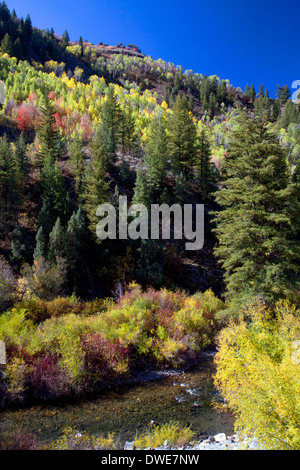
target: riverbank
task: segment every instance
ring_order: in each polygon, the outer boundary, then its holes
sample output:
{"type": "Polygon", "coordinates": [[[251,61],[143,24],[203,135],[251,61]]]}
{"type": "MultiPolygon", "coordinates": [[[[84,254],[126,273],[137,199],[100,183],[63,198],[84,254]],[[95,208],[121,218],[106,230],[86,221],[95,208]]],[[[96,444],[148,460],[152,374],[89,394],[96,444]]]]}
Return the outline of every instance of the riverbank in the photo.
{"type": "MultiPolygon", "coordinates": [[[[224,433],[220,433],[195,442],[192,442],[186,445],[177,447],[170,446],[167,441],[162,445],[154,449],[153,448],[143,449],[144,450],[150,450],[165,451],[169,450],[176,451],[189,451],[212,450],[263,450],[256,439],[239,439],[238,435],[235,434],[228,436],[224,433]]],[[[124,450],[134,450],[134,442],[129,442],[125,444],[124,450]]]]}
{"type": "MultiPolygon", "coordinates": [[[[213,351],[206,351],[195,369],[187,371],[155,371],[149,375],[144,373],[139,379],[139,384],[116,390],[109,390],[92,399],[57,405],[48,404],[0,412],[0,438],[7,436],[12,436],[21,430],[36,437],[38,442],[50,445],[60,439],[66,429],[70,428],[81,434],[97,438],[101,436],[106,437],[113,434],[113,440],[117,448],[122,450],[127,442],[133,442],[136,438],[136,434],[141,435],[148,431],[153,421],[159,428],[167,423],[178,423],[181,429],[187,426],[191,428],[194,434],[193,438],[196,442],[217,434],[221,430],[230,436],[234,433],[234,417],[225,407],[221,396],[214,386],[212,378],[215,371],[213,361],[213,351]]],[[[170,434],[166,433],[164,438],[156,445],[160,445],[170,438],[170,434]]],[[[184,442],[190,442],[189,438],[184,442]]]]}

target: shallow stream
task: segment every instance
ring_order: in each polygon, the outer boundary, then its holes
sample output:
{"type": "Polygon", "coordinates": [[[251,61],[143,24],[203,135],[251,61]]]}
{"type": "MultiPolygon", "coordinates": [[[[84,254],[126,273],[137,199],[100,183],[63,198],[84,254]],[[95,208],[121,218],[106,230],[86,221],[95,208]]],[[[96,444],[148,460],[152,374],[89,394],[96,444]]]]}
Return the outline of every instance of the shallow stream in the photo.
{"type": "Polygon", "coordinates": [[[104,392],[96,398],[60,406],[55,405],[35,406],[27,409],[7,410],[0,413],[0,437],[24,429],[30,433],[34,433],[41,442],[49,443],[57,439],[65,428],[70,427],[96,435],[114,433],[119,439],[122,444],[126,441],[132,441],[137,433],[142,431],[153,421],[160,425],[172,421],[178,422],[184,426],[190,426],[197,434],[209,436],[222,432],[232,435],[234,420],[230,413],[218,411],[212,406],[214,402],[222,403],[222,398],[214,387],[212,377],[214,370],[212,356],[201,361],[194,370],[180,373],[170,372],[158,380],[153,380],[140,384],[118,390],[104,392]]]}

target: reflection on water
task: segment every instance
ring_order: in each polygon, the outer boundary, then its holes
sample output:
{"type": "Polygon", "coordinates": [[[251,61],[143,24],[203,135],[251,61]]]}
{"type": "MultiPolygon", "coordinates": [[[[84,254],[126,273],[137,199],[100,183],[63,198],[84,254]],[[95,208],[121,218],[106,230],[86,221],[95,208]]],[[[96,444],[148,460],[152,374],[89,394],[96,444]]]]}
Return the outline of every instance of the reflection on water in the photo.
{"type": "Polygon", "coordinates": [[[190,427],[199,434],[211,435],[221,432],[229,434],[233,433],[233,417],[228,413],[220,413],[211,407],[212,401],[222,402],[221,398],[213,386],[212,377],[213,368],[210,361],[204,361],[193,371],[170,376],[159,380],[150,382],[124,390],[105,392],[98,398],[74,404],[59,406],[38,406],[28,409],[0,412],[0,435],[11,434],[21,428],[25,428],[27,432],[36,434],[41,442],[50,442],[58,438],[66,427],[75,428],[79,431],[85,431],[93,435],[106,434],[113,431],[122,441],[133,440],[137,431],[141,431],[153,421],[160,424],[172,421],[176,421],[190,427]]]}

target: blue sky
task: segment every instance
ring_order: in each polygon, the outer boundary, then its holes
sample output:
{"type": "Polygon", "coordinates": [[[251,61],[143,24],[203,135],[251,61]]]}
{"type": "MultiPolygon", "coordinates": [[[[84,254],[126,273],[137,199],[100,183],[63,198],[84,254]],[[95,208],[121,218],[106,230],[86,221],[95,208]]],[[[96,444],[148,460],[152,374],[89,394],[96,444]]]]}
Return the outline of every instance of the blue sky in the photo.
{"type": "Polygon", "coordinates": [[[293,81],[300,80],[300,62],[299,58],[300,32],[299,24],[300,14],[300,2],[296,0],[286,0],[282,2],[275,0],[194,0],[179,1],[145,0],[52,0],[48,2],[36,0],[10,0],[6,2],[11,11],[14,7],[17,15],[25,17],[29,12],[34,26],[47,29],[53,27],[57,34],[62,34],[66,28],[69,32],[71,40],[77,40],[80,36],[93,43],[103,42],[113,45],[120,42],[138,45],[146,55],[150,55],[154,59],[160,58],[196,72],[208,75],[216,75],[223,79],[229,79],[231,83],[244,89],[247,83],[253,83],[258,91],[261,82],[269,91],[271,96],[275,96],[276,86],[288,84],[291,90],[293,81]]]}

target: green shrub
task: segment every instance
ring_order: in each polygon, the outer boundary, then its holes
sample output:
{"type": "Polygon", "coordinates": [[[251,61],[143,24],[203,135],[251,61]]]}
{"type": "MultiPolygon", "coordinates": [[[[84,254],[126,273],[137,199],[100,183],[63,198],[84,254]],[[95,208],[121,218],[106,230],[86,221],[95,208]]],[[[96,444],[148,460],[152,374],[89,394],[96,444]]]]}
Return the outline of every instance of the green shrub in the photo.
{"type": "Polygon", "coordinates": [[[35,297],[26,298],[13,309],[0,317],[0,339],[6,342],[8,349],[8,367],[9,387],[14,396],[21,396],[27,386],[38,389],[32,395],[55,396],[60,393],[65,396],[69,390],[82,391],[91,388],[100,381],[104,382],[128,374],[132,365],[138,365],[140,360],[155,363],[159,366],[178,367],[196,358],[196,354],[214,340],[218,327],[215,321],[215,315],[223,305],[210,291],[189,298],[184,292],[156,291],[152,289],[143,292],[140,286],[133,284],[122,298],[116,304],[109,299],[82,302],[74,297],[46,300],[35,297]],[[63,387],[57,386],[61,376],[63,387]],[[48,376],[42,380],[43,372],[48,376]],[[39,382],[45,384],[39,388],[39,382]]]}

